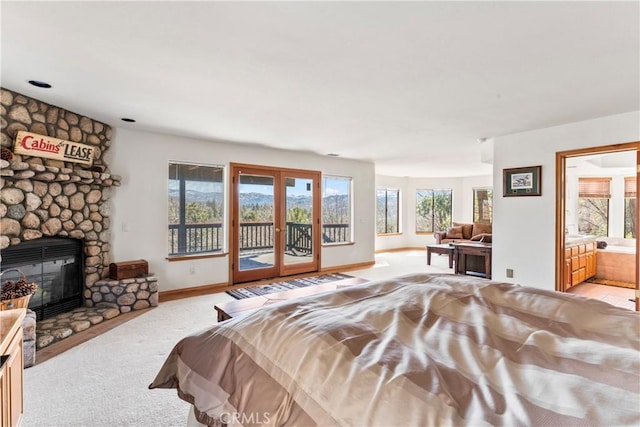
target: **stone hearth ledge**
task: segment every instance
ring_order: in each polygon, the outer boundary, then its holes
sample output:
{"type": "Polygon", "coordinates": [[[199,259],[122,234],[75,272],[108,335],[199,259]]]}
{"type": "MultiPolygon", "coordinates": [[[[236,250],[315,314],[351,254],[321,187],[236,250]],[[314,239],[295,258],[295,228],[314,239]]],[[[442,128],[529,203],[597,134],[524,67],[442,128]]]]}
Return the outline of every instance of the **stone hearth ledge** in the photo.
{"type": "Polygon", "coordinates": [[[85,330],[106,320],[115,318],[121,314],[117,308],[111,307],[97,307],[93,308],[81,307],[68,312],[62,313],[53,317],[43,320],[37,322],[36,329],[36,349],[40,350],[54,343],[62,340],[85,330]]]}
{"type": "Polygon", "coordinates": [[[119,280],[105,279],[97,281],[95,284],[85,291],[86,305],[91,306],[97,306],[104,303],[114,304],[115,308],[119,308],[120,313],[125,313],[135,310],[158,306],[158,289],[157,278],[151,275],[143,277],[119,280]]]}

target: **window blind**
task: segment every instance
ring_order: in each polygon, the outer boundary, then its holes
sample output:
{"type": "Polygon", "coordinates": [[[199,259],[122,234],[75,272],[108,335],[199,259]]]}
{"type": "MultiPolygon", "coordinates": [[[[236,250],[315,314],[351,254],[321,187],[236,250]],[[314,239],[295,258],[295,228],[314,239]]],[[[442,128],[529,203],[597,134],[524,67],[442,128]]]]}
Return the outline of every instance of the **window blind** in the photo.
{"type": "Polygon", "coordinates": [[[637,192],[636,177],[625,177],[624,180],[625,180],[624,187],[625,197],[628,197],[633,198],[637,197],[637,192]]]}
{"type": "Polygon", "coordinates": [[[579,178],[579,188],[578,192],[579,197],[584,198],[610,198],[611,196],[610,186],[611,178],[593,178],[579,178]]]}

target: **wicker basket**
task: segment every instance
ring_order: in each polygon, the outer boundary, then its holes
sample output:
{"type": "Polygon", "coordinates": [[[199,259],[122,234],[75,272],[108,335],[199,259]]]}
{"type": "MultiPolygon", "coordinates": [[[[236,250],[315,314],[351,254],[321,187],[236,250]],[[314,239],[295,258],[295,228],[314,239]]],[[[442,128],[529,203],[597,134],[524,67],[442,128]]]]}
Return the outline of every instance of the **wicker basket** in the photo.
{"type": "MultiPolygon", "coordinates": [[[[10,299],[4,300],[0,300],[0,311],[21,308],[28,308],[29,302],[32,294],[28,294],[28,295],[17,298],[10,299]]],[[[26,280],[26,276],[21,270],[17,269],[9,269],[0,273],[0,279],[2,275],[10,271],[15,271],[19,273],[21,277],[19,278],[26,280]]],[[[2,285],[0,285],[1,290],[2,285]]]]}

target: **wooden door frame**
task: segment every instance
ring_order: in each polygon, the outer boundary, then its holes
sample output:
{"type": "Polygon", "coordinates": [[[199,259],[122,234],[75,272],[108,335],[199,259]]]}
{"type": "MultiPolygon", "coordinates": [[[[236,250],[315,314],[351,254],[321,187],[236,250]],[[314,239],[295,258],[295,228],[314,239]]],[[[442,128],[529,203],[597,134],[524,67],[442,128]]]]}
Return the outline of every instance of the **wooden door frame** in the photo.
{"type": "MultiPolygon", "coordinates": [[[[635,150],[637,154],[636,171],[637,189],[640,189],[640,141],[587,148],[556,152],[556,213],[555,266],[555,289],[560,292],[564,291],[564,258],[565,236],[566,220],[565,222],[566,202],[566,162],[567,158],[596,154],[612,153],[624,151],[631,151],[635,150]]],[[[635,294],[636,310],[640,312],[640,263],[636,258],[636,289],[635,294]]],[[[638,228],[640,224],[640,210],[636,201],[636,255],[640,254],[640,238],[638,238],[638,228]]]]}
{"type": "MultiPolygon", "coordinates": [[[[285,176],[289,175],[314,177],[317,181],[317,186],[313,192],[312,206],[313,240],[313,248],[315,267],[316,272],[320,271],[321,267],[321,222],[320,218],[321,206],[321,183],[322,173],[318,171],[299,169],[277,167],[273,166],[238,163],[230,163],[229,195],[230,199],[229,207],[230,231],[228,234],[228,246],[230,255],[228,261],[228,284],[234,285],[234,268],[233,264],[237,258],[235,232],[237,226],[235,222],[236,209],[236,194],[234,178],[236,174],[236,169],[244,169],[261,170],[269,174],[274,174],[278,176],[278,181],[280,181],[280,176],[285,176]]],[[[274,222],[280,222],[280,228],[284,229],[286,220],[285,213],[274,218],[274,222]]],[[[284,209],[284,203],[278,195],[280,192],[274,190],[275,203],[280,205],[284,209]]],[[[279,246],[284,247],[285,232],[278,234],[279,246]]],[[[278,265],[279,274],[280,276],[283,268],[279,260],[275,260],[278,265]]],[[[290,269],[289,274],[297,274],[296,269],[290,269]]],[[[298,270],[305,267],[308,264],[304,264],[298,270]]],[[[276,206],[275,212],[280,211],[276,206]]],[[[274,254],[279,258],[280,254],[274,254]]],[[[304,272],[310,272],[306,268],[304,272]]]]}
{"type": "Polygon", "coordinates": [[[230,219],[229,248],[230,257],[229,272],[229,284],[259,280],[265,277],[274,277],[278,275],[280,270],[279,259],[276,255],[280,249],[280,244],[278,224],[277,220],[281,215],[280,209],[279,192],[277,188],[280,182],[279,173],[273,169],[261,168],[257,168],[250,165],[235,166],[232,164],[230,170],[231,174],[230,185],[230,219]],[[238,209],[239,199],[238,183],[236,177],[246,173],[249,176],[258,176],[260,174],[273,179],[273,203],[274,227],[273,266],[266,268],[248,270],[237,275],[233,264],[238,261],[238,271],[240,271],[239,261],[240,259],[239,248],[237,244],[238,240],[239,229],[235,216],[238,209]],[[240,275],[249,277],[239,278],[240,275]]]}
{"type": "MultiPolygon", "coordinates": [[[[311,179],[315,184],[312,194],[312,253],[315,259],[311,262],[315,263],[316,267],[315,272],[320,271],[321,236],[321,183],[322,175],[320,171],[315,171],[279,168],[282,177],[288,177],[292,174],[294,178],[311,179]]],[[[280,268],[281,274],[291,275],[309,272],[308,263],[303,263],[287,266],[283,261],[280,268]]],[[[286,232],[280,233],[281,243],[281,247],[285,247],[286,232]]],[[[282,229],[286,231],[286,218],[282,216],[281,220],[285,223],[280,224],[282,229]]],[[[286,200],[283,200],[283,210],[286,206],[286,200]]],[[[286,216],[286,209],[283,211],[286,216]]],[[[286,192],[282,196],[286,196],[286,192]]]]}

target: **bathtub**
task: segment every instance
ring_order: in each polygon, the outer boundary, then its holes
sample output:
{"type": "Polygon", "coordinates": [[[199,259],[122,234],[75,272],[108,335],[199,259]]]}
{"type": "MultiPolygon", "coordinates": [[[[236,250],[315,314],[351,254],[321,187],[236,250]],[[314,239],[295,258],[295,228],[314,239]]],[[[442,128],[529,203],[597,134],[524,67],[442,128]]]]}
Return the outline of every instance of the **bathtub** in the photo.
{"type": "Polygon", "coordinates": [[[620,281],[635,283],[635,273],[637,258],[635,246],[623,245],[609,245],[604,249],[597,249],[596,254],[596,279],[602,279],[620,281]]]}

